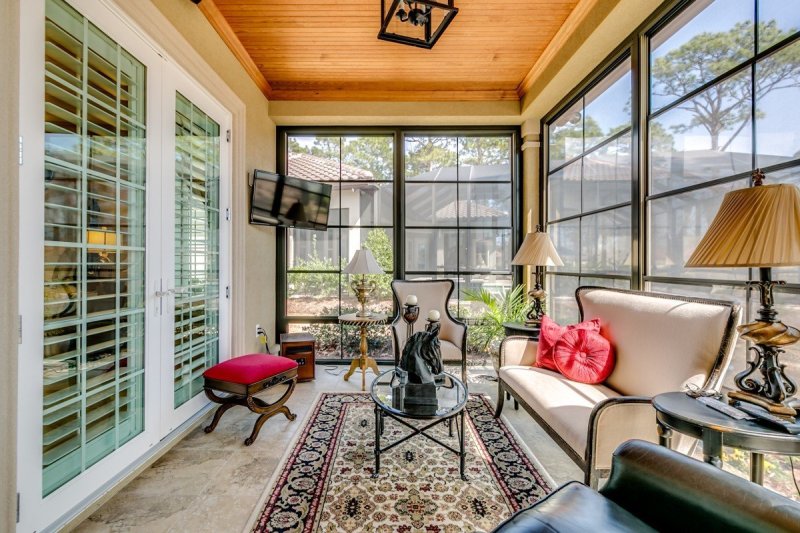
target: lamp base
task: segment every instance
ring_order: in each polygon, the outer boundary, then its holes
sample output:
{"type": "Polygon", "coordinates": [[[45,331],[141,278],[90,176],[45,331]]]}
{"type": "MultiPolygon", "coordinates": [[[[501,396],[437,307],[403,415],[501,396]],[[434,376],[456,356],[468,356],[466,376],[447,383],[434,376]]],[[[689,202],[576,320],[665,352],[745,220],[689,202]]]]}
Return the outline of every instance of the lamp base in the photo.
{"type": "Polygon", "coordinates": [[[730,400],[737,400],[753,404],[762,407],[771,413],[777,415],[793,417],[797,415],[796,409],[784,403],[776,403],[755,394],[742,391],[730,391],[727,395],[730,400]]]}

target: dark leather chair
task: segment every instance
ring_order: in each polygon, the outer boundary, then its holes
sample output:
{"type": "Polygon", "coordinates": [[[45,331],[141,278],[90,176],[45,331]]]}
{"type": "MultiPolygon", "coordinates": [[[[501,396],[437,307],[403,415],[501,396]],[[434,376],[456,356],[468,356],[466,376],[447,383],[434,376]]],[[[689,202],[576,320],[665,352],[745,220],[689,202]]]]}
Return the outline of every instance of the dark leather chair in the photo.
{"type": "Polygon", "coordinates": [[[495,528],[495,533],[578,532],[680,531],[685,532],[800,532],[800,505],[767,489],[689,457],[645,441],[631,440],[620,445],[614,453],[610,478],[603,488],[598,492],[578,482],[567,483],[529,508],[519,512],[495,528]]]}

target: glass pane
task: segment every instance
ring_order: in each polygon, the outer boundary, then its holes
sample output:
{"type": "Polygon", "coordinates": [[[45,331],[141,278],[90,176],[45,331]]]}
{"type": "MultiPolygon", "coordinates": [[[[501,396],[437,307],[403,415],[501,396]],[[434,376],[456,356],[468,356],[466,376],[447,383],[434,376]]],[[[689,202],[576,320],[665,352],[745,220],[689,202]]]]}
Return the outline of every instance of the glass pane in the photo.
{"type": "Polygon", "coordinates": [[[580,286],[589,286],[610,288],[617,289],[630,289],[630,279],[623,279],[601,278],[589,277],[581,276],[580,281],[580,286]]]}
{"type": "Polygon", "coordinates": [[[289,272],[287,276],[287,314],[291,316],[331,316],[335,317],[340,314],[339,303],[340,275],[336,273],[289,272]]]}
{"type": "MultiPolygon", "coordinates": [[[[340,137],[289,136],[288,144],[287,175],[317,181],[337,181],[341,179],[340,155],[340,137]]],[[[350,179],[373,179],[366,170],[357,176],[350,179]]]]}
{"type": "Polygon", "coordinates": [[[627,134],[588,154],[583,160],[582,202],[582,210],[586,212],[630,201],[632,185],[631,146],[631,135],[627,134]]]}
{"type": "Polygon", "coordinates": [[[350,246],[354,251],[361,247],[371,251],[378,264],[387,272],[391,273],[393,271],[394,251],[394,245],[393,243],[394,233],[392,229],[382,228],[375,228],[371,229],[363,228],[358,229],[354,228],[349,230],[343,230],[343,236],[346,231],[352,239],[358,239],[358,242],[351,242],[350,246]]]}
{"type": "MultiPolygon", "coordinates": [[[[391,288],[392,274],[385,274],[381,275],[367,275],[367,283],[374,283],[374,290],[368,294],[365,308],[369,311],[377,313],[383,313],[388,316],[392,316],[393,304],[393,296],[391,288]]],[[[357,282],[360,277],[359,275],[354,275],[342,274],[341,279],[342,284],[341,291],[342,298],[341,303],[341,314],[352,313],[360,311],[360,305],[354,292],[351,284],[357,282]]]]}
{"type": "MultiPolygon", "coordinates": [[[[778,319],[788,325],[795,327],[800,327],[800,293],[777,290],[774,295],[775,301],[775,307],[778,312],[778,319]]],[[[796,344],[781,347],[786,351],[780,357],[780,364],[786,364],[785,373],[796,380],[800,377],[800,346],[796,344]]],[[[751,296],[751,316],[755,318],[758,307],[760,307],[760,301],[755,290],[751,296]]],[[[737,368],[744,368],[744,365],[737,368]]]]}
{"type": "Polygon", "coordinates": [[[581,218],[581,272],[591,272],[609,274],[629,274],[631,270],[631,207],[624,207],[581,218]]]}
{"type": "Polygon", "coordinates": [[[581,99],[564,112],[548,127],[549,137],[548,141],[549,161],[549,169],[554,169],[583,153],[583,99],[581,99]]]}
{"type": "Polygon", "coordinates": [[[460,199],[458,205],[459,225],[464,226],[493,227],[511,227],[511,187],[510,183],[494,184],[482,184],[463,184],[459,186],[459,193],[460,199]]]}
{"type": "Polygon", "coordinates": [[[342,138],[342,180],[393,180],[393,164],[394,160],[393,141],[393,136],[355,136],[342,138]]]}
{"type": "Polygon", "coordinates": [[[287,270],[324,270],[337,271],[346,264],[350,257],[349,246],[345,245],[342,251],[343,256],[340,260],[339,243],[340,230],[333,228],[323,231],[289,228],[287,232],[287,270]]]}
{"type": "Polygon", "coordinates": [[[410,136],[405,138],[405,181],[457,181],[457,146],[455,137],[440,137],[410,136]]]}
{"type": "MultiPolygon", "coordinates": [[[[379,360],[394,360],[393,341],[390,325],[375,325],[367,328],[367,355],[379,360]]],[[[345,325],[342,328],[342,358],[349,359],[360,357],[360,328],[357,326],[345,325]]],[[[360,378],[357,373],[350,379],[360,378]]]]}
{"type": "Polygon", "coordinates": [[[458,179],[462,181],[511,181],[511,139],[507,137],[458,137],[458,160],[459,164],[458,179]]]}
{"type": "Polygon", "coordinates": [[[47,0],[45,28],[45,129],[44,298],[42,452],[43,492],[46,496],[143,431],[144,420],[142,387],[144,366],[145,158],[144,96],[146,68],[62,0],[47,0]]]}
{"type": "Polygon", "coordinates": [[[750,75],[748,70],[716,84],[687,101],[659,116],[650,123],[650,157],[651,193],[655,194],[708,181],[752,170],[750,75]]]}
{"type": "Polygon", "coordinates": [[[429,272],[434,271],[456,271],[458,267],[458,232],[454,229],[406,229],[405,255],[406,271],[418,271],[429,272]]]}
{"type": "Polygon", "coordinates": [[[453,296],[457,296],[459,304],[458,309],[458,316],[464,318],[480,318],[486,310],[486,306],[480,302],[473,301],[465,295],[468,292],[475,294],[485,290],[499,301],[503,301],[508,291],[512,290],[513,284],[512,275],[479,274],[462,276],[458,288],[458,292],[453,296]]]}
{"type": "Polygon", "coordinates": [[[781,0],[758,0],[758,47],[760,52],[781,41],[800,30],[800,3],[781,0]]]}
{"type": "Polygon", "coordinates": [[[556,220],[576,215],[581,212],[581,184],[582,160],[578,160],[548,176],[548,220],[556,220]]]}
{"type": "Polygon", "coordinates": [[[605,77],[585,95],[585,114],[584,127],[585,151],[618,132],[631,126],[631,84],[630,61],[626,60],[605,77]]]}
{"type": "Polygon", "coordinates": [[[179,406],[203,391],[202,373],[219,361],[219,260],[220,248],[219,244],[220,126],[184,96],[176,93],[175,261],[174,364],[174,408],[179,406]]]}
{"type": "MultiPolygon", "coordinates": [[[[348,226],[370,225],[387,226],[393,226],[394,188],[392,183],[360,182],[342,182],[341,186],[341,215],[334,224],[329,220],[330,225],[338,224],[341,217],[341,225],[348,226]]],[[[336,199],[332,198],[332,202],[336,199]]]]}
{"type": "Polygon", "coordinates": [[[565,266],[559,267],[547,267],[552,270],[563,270],[569,272],[579,272],[580,236],[580,221],[576,219],[569,221],[548,225],[547,230],[556,249],[565,266]]]}
{"type": "Polygon", "coordinates": [[[577,323],[579,319],[579,310],[575,296],[575,292],[579,286],[579,277],[565,276],[547,275],[546,279],[547,303],[546,314],[559,324],[564,325],[577,323]]]}
{"type": "Polygon", "coordinates": [[[315,350],[317,359],[340,359],[342,356],[340,347],[341,339],[341,326],[337,323],[290,323],[288,326],[288,333],[309,333],[314,335],[316,341],[315,350]]]}
{"type": "Polygon", "coordinates": [[[510,229],[472,229],[468,230],[460,230],[459,257],[459,271],[508,271],[511,263],[511,243],[512,233],[510,229]]]}
{"type": "Polygon", "coordinates": [[[457,226],[459,213],[463,211],[466,215],[467,204],[461,205],[457,202],[457,184],[406,184],[406,226],[457,226]]]}
{"type": "Polygon", "coordinates": [[[786,105],[800,100],[800,42],[797,42],[767,57],[756,64],[756,131],[757,167],[769,166],[798,158],[800,150],[800,133],[796,126],[800,120],[800,112],[796,105],[786,105]]]}
{"type": "Polygon", "coordinates": [[[650,42],[651,100],[651,109],[655,111],[726,72],[750,58],[754,52],[754,38],[753,23],[754,9],[753,0],[718,0],[711,2],[695,2],[682,11],[677,17],[652,37],[650,42]]]}
{"type": "Polygon", "coordinates": [[[650,244],[649,255],[650,275],[672,277],[685,277],[711,279],[727,279],[746,280],[748,275],[747,268],[726,269],[706,268],[683,268],[685,264],[699,243],[717,212],[725,193],[748,186],[747,180],[716,186],[649,201],[649,226],[650,244]]]}

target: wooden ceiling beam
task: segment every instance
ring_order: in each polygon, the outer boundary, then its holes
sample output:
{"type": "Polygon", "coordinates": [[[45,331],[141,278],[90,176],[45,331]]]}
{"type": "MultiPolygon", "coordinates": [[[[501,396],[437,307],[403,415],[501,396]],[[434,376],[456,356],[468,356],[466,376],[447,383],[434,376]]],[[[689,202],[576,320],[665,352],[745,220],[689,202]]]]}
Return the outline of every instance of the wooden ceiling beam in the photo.
{"type": "Polygon", "coordinates": [[[583,22],[603,0],[580,0],[553,37],[550,42],[520,83],[517,90],[520,99],[524,98],[526,93],[564,45],[573,35],[583,22]]]}
{"type": "Polygon", "coordinates": [[[229,24],[216,5],[214,0],[202,0],[197,6],[220,36],[248,74],[267,98],[271,98],[272,90],[270,84],[253,60],[229,24]]]}

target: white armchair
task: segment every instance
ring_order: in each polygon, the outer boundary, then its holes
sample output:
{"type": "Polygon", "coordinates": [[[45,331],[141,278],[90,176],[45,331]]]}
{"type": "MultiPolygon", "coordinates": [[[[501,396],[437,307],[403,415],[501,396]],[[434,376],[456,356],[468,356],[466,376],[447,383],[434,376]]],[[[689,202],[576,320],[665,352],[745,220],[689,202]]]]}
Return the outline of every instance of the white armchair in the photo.
{"type": "Polygon", "coordinates": [[[443,280],[394,280],[391,285],[398,310],[398,315],[392,323],[392,330],[395,361],[395,365],[399,364],[400,357],[406,341],[406,324],[402,317],[403,306],[409,294],[417,295],[419,310],[419,318],[415,325],[415,331],[419,331],[424,327],[429,311],[438,310],[440,314],[440,330],[439,335],[443,362],[458,362],[462,369],[462,380],[466,385],[466,352],[467,326],[449,313],[448,304],[454,289],[454,284],[453,280],[443,280]]]}

